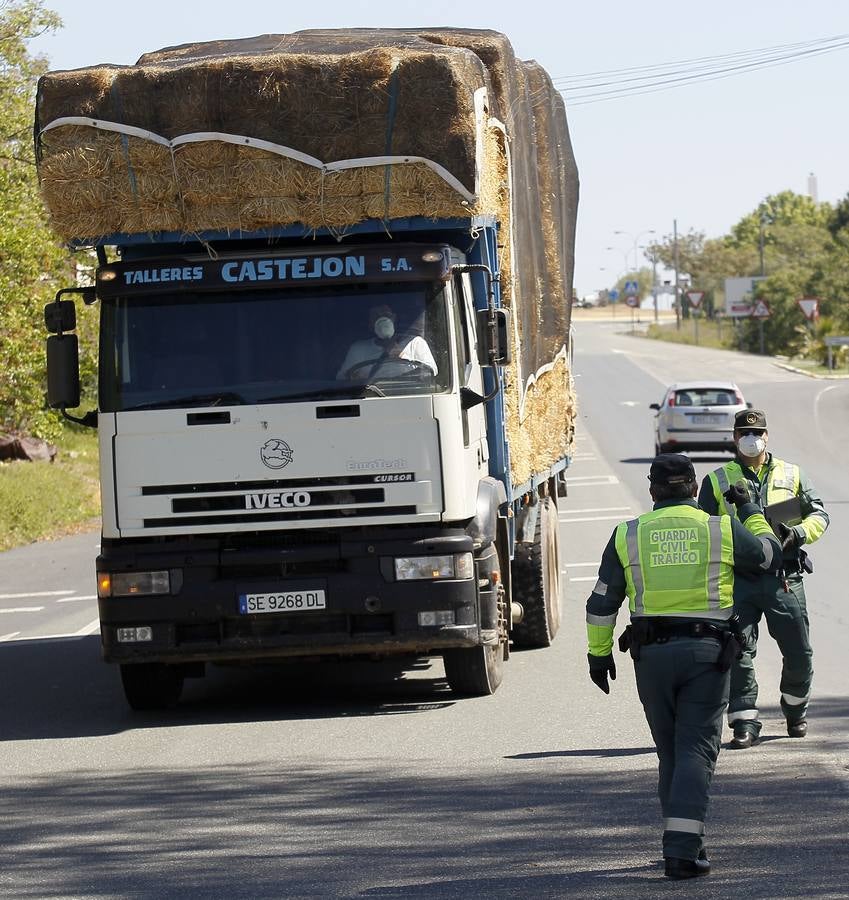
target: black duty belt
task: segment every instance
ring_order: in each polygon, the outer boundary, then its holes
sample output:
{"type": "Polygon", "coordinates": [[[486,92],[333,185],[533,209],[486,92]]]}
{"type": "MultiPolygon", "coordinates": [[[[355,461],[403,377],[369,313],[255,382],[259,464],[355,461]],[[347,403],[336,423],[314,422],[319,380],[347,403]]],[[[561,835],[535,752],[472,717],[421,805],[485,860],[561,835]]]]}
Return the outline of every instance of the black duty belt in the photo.
{"type": "Polygon", "coordinates": [[[737,616],[732,616],[727,623],[716,624],[702,620],[696,620],[689,622],[672,622],[661,619],[639,618],[632,620],[620,637],[618,643],[620,651],[625,652],[630,651],[632,658],[637,662],[640,658],[640,647],[655,643],[664,643],[672,637],[713,638],[719,640],[722,646],[722,652],[716,666],[722,671],[727,671],[733,659],[738,658],[743,648],[743,641],[737,616]]]}

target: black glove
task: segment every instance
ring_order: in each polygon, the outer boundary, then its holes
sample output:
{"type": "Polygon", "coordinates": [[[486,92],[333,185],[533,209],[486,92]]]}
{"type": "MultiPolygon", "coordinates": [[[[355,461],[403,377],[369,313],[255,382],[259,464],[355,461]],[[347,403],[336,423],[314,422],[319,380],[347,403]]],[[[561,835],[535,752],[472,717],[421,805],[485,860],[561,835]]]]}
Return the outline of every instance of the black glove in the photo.
{"type": "Polygon", "coordinates": [[[612,653],[605,656],[595,656],[588,653],[589,671],[591,680],[606,694],[609,694],[610,690],[608,679],[608,673],[612,680],[616,680],[616,669],[612,653]]]}
{"type": "Polygon", "coordinates": [[[800,538],[795,529],[780,521],[778,524],[779,537],[783,551],[789,551],[797,549],[801,543],[800,538]]]}
{"type": "Polygon", "coordinates": [[[749,487],[745,481],[741,480],[728,488],[723,494],[723,497],[730,503],[739,509],[742,506],[752,501],[751,495],[749,487]]]}

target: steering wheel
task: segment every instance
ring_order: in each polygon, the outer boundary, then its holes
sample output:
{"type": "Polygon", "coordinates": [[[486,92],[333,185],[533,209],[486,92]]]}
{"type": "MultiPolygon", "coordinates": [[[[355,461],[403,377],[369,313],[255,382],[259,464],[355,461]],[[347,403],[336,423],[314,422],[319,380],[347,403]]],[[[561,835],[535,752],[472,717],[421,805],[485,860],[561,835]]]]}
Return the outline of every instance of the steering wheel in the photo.
{"type": "Polygon", "coordinates": [[[354,374],[364,369],[368,370],[359,376],[367,375],[370,379],[378,375],[384,380],[420,372],[424,370],[432,376],[432,370],[429,365],[418,360],[413,360],[396,357],[381,356],[356,363],[347,369],[344,374],[346,378],[351,379],[358,377],[354,374]]]}

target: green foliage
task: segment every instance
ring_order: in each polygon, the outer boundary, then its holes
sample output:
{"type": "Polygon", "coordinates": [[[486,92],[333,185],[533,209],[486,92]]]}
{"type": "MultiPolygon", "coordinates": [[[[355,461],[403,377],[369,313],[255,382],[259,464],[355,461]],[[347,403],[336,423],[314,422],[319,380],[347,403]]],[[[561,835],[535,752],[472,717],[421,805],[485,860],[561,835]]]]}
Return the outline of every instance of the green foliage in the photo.
{"type": "Polygon", "coordinates": [[[99,515],[98,471],[98,451],[96,434],[89,430],[69,428],[65,430],[58,444],[58,453],[54,463],[17,461],[0,463],[0,551],[40,539],[78,530],[99,515]]]}
{"type": "MultiPolygon", "coordinates": [[[[734,332],[735,346],[753,353],[759,352],[762,332],[765,353],[793,356],[802,355],[816,361],[825,360],[823,337],[828,333],[849,334],[849,194],[835,208],[826,203],[816,203],[808,197],[787,191],[766,198],[753,212],[743,217],[725,237],[707,240],[702,233],[693,231],[678,237],[679,272],[689,274],[692,287],[706,292],[702,307],[708,315],[724,305],[724,283],[726,278],[759,275],[762,263],[766,279],[758,284],[756,296],[765,300],[770,307],[771,317],[762,321],[743,319],[738,322],[734,332]],[[820,301],[820,319],[812,325],[806,323],[797,302],[801,297],[818,297],[820,301]]],[[[668,268],[674,264],[673,238],[668,235],[650,248],[650,253],[668,268]]],[[[687,316],[687,299],[682,297],[682,313],[687,316]]]]}
{"type": "MultiPolygon", "coordinates": [[[[43,305],[52,299],[59,287],[75,284],[75,269],[48,225],[39,195],[32,142],[32,122],[37,79],[47,68],[46,60],[28,53],[29,40],[62,24],[57,16],[43,7],[41,0],[14,0],[0,3],[0,360],[0,429],[22,431],[54,439],[61,430],[59,417],[45,407],[45,375],[43,305]]],[[[85,389],[90,393],[94,378],[92,351],[95,329],[94,310],[79,311],[85,389]]]]}
{"type": "Polygon", "coordinates": [[[763,227],[765,245],[775,241],[775,226],[808,225],[818,229],[827,227],[833,215],[833,211],[829,204],[816,202],[808,196],[800,195],[788,190],[775,195],[768,196],[754,211],[743,218],[732,228],[727,240],[733,246],[759,246],[761,227],[763,227]]]}

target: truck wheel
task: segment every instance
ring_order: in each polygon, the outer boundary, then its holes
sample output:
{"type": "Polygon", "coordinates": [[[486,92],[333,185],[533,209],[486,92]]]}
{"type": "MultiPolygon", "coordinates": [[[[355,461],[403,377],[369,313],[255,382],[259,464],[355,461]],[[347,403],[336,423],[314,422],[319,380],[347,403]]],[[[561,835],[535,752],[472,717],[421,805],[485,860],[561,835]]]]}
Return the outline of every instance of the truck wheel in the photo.
{"type": "Polygon", "coordinates": [[[159,663],[142,663],[120,665],[122,682],[126,699],[131,708],[139,711],[169,708],[177,704],[182,691],[184,678],[183,668],[159,663]]]}
{"type": "Polygon", "coordinates": [[[515,647],[541,648],[550,646],[559,628],[561,619],[560,600],[560,573],[559,524],[556,505],[551,497],[545,497],[539,501],[541,505],[533,544],[517,544],[513,570],[513,596],[524,608],[523,620],[514,626],[512,634],[515,647]]]}
{"type": "MultiPolygon", "coordinates": [[[[498,578],[496,585],[496,598],[498,618],[498,632],[499,642],[495,645],[483,645],[478,647],[449,649],[443,652],[443,660],[447,680],[453,692],[470,696],[488,696],[494,693],[502,682],[508,638],[507,609],[507,599],[502,579],[498,578]]],[[[499,553],[499,572],[501,562],[499,553]]]]}
{"type": "Polygon", "coordinates": [[[470,696],[487,696],[493,694],[502,681],[504,662],[504,643],[500,641],[497,645],[466,648],[457,648],[444,651],[443,658],[446,676],[449,685],[454,693],[470,696]]]}

